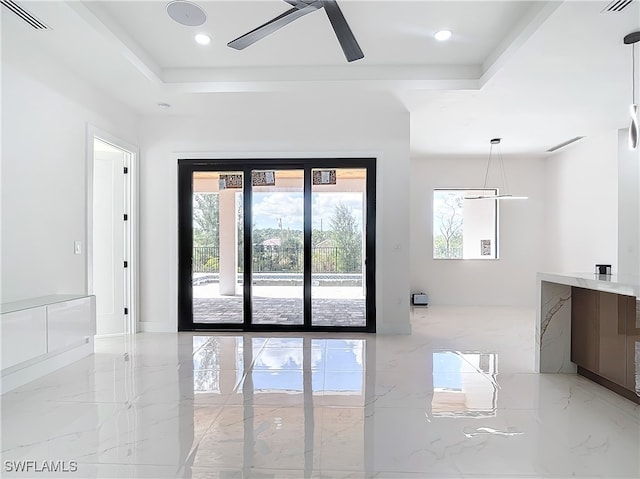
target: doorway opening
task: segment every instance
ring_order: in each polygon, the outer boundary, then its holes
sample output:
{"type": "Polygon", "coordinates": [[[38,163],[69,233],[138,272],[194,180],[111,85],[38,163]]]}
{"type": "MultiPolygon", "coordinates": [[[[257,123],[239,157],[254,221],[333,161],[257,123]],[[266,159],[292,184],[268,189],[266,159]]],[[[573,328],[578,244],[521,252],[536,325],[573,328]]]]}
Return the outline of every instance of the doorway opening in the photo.
{"type": "Polygon", "coordinates": [[[89,133],[88,200],[88,220],[87,247],[88,293],[96,296],[96,335],[101,336],[136,333],[136,263],[136,227],[137,223],[135,185],[134,176],[136,152],[135,148],[109,136],[103,132],[93,131],[89,133]]]}
{"type": "Polygon", "coordinates": [[[375,159],[253,160],[240,162],[236,160],[179,160],[179,329],[316,330],[375,331],[375,159]]]}

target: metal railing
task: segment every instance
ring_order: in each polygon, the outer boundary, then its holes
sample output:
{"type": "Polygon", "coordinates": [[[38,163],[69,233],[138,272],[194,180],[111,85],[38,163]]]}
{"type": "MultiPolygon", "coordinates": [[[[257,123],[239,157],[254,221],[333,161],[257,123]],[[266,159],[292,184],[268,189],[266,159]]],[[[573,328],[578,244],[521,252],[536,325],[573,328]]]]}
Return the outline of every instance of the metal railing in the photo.
{"type": "Polygon", "coordinates": [[[441,246],[435,248],[434,253],[434,259],[463,259],[463,246],[451,246],[448,248],[441,246]]]}
{"type": "Polygon", "coordinates": [[[192,255],[192,268],[193,272],[204,273],[215,273],[219,272],[219,248],[216,246],[209,246],[205,247],[194,247],[192,255]]]}
{"type": "MultiPolygon", "coordinates": [[[[288,247],[266,246],[254,245],[252,272],[303,272],[303,249],[298,247],[288,247]]],[[[357,249],[350,250],[345,248],[326,246],[312,247],[312,271],[319,273],[362,273],[361,251],[357,249]]],[[[192,270],[195,273],[219,273],[219,248],[215,246],[208,247],[193,247],[192,270]]],[[[243,268],[241,263],[237,272],[242,272],[243,268]]]]}

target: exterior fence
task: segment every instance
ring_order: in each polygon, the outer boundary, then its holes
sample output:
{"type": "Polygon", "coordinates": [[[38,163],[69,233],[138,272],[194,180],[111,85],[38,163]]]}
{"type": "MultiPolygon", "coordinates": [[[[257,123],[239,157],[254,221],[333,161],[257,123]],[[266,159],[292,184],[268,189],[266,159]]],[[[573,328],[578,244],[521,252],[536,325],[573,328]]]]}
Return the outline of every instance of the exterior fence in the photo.
{"type": "MultiPolygon", "coordinates": [[[[294,248],[266,246],[254,246],[252,272],[294,272],[299,273],[303,271],[303,248],[294,248]]],[[[326,273],[362,273],[362,258],[360,249],[353,249],[323,246],[323,247],[312,247],[312,271],[326,273]]],[[[219,247],[193,247],[192,273],[219,273],[219,247]]],[[[242,260],[240,261],[238,272],[243,272],[242,260]]]]}
{"type": "Polygon", "coordinates": [[[463,246],[450,246],[447,250],[447,248],[443,246],[441,247],[436,247],[434,253],[434,259],[463,259],[463,246]]]}

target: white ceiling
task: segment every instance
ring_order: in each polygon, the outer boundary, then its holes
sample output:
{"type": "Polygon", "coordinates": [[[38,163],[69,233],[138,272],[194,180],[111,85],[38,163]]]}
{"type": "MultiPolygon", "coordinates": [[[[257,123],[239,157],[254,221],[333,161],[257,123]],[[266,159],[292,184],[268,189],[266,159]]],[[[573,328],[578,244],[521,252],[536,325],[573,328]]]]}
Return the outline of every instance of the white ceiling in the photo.
{"type": "Polygon", "coordinates": [[[167,0],[85,2],[17,2],[53,28],[47,31],[36,31],[2,8],[2,42],[29,42],[142,115],[202,113],[204,106],[231,92],[293,92],[340,97],[370,91],[392,96],[411,113],[411,149],[413,155],[487,154],[490,137],[503,136],[503,153],[537,155],[571,137],[626,127],[631,96],[631,47],[622,43],[623,35],[640,29],[640,0],[615,15],[600,13],[609,1],[563,2],[523,1],[455,1],[339,0],[339,4],[364,53],[365,59],[347,64],[324,10],[319,10],[297,20],[240,52],[225,46],[230,41],[291,8],[284,0],[194,1],[207,12],[207,21],[199,28],[176,24],[166,13],[167,0]],[[443,27],[453,31],[453,39],[445,44],[435,41],[432,34],[443,27]],[[209,33],[214,41],[206,47],[195,44],[192,37],[197,32],[209,33]],[[172,109],[159,111],[157,102],[170,102],[172,109]]]}
{"type": "MultiPolygon", "coordinates": [[[[322,10],[306,15],[261,41],[242,51],[232,50],[226,43],[290,9],[291,5],[282,0],[264,0],[260,1],[203,1],[197,2],[207,13],[207,22],[200,27],[186,27],[171,20],[165,10],[166,2],[133,1],[87,3],[88,8],[102,19],[108,18],[128,33],[133,41],[142,48],[161,69],[246,67],[267,66],[315,66],[344,65],[345,61],[326,14],[322,10]],[[198,48],[193,41],[194,32],[208,33],[214,42],[207,48],[198,48]]],[[[363,1],[343,0],[340,4],[346,18],[365,52],[365,57],[358,65],[456,65],[481,64],[530,7],[532,2],[465,2],[363,1]],[[445,48],[431,37],[442,26],[460,32],[445,48]],[[477,22],[476,18],[485,18],[484,22],[477,22]]]]}

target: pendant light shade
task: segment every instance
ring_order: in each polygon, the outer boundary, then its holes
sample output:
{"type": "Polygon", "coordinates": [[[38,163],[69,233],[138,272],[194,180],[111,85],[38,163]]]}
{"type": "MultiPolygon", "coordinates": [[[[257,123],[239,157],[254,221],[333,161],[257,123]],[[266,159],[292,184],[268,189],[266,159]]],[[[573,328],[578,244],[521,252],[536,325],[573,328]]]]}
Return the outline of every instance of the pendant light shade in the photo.
{"type": "Polygon", "coordinates": [[[515,196],[510,194],[508,186],[504,164],[500,148],[501,138],[495,138],[490,140],[490,148],[483,188],[483,190],[487,190],[487,184],[490,172],[494,147],[497,151],[498,161],[498,165],[501,183],[501,188],[497,189],[498,194],[488,195],[479,195],[465,196],[464,199],[469,200],[510,200],[529,199],[525,196],[515,196]]]}
{"type": "Polygon", "coordinates": [[[629,128],[629,134],[628,138],[629,142],[629,148],[633,150],[638,149],[639,136],[638,113],[638,105],[636,101],[636,86],[635,73],[636,69],[635,62],[635,45],[640,39],[640,30],[629,34],[624,37],[624,44],[632,44],[632,99],[630,107],[630,112],[631,120],[629,128]]]}

